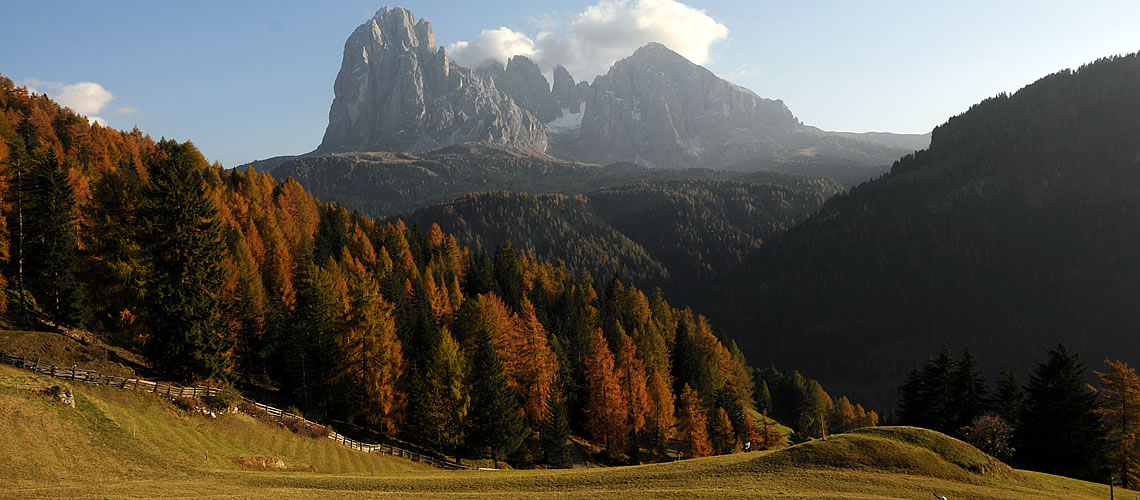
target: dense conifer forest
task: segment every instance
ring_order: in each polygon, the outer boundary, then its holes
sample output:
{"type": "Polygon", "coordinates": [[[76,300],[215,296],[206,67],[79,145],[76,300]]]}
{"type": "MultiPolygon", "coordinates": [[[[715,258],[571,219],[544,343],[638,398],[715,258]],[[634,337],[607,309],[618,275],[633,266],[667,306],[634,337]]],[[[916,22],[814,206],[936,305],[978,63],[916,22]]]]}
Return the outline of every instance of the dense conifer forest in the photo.
{"type": "Polygon", "coordinates": [[[798,415],[799,406],[780,408],[779,399],[765,399],[758,409],[753,371],[736,345],[714,331],[703,315],[670,305],[660,290],[646,293],[619,277],[605,280],[515,250],[507,240],[486,251],[465,248],[434,224],[417,231],[398,220],[381,224],[339,205],[319,202],[292,178],[280,182],[257,170],[231,171],[209,163],[193,144],[104,128],[0,78],[0,173],[5,184],[0,255],[7,264],[2,275],[7,323],[24,328],[83,328],[145,354],[155,375],[177,381],[235,385],[258,398],[294,406],[308,417],[343,423],[347,433],[408,441],[431,451],[467,457],[489,457],[516,465],[568,466],[567,436],[573,432],[604,446],[607,458],[617,463],[661,460],[675,438],[684,457],[780,446],[786,441],[762,411],[798,415]]]}
{"type": "Polygon", "coordinates": [[[764,181],[697,179],[645,182],[605,188],[582,195],[540,194],[501,192],[472,194],[402,216],[407,223],[426,227],[435,222],[462,242],[479,249],[492,249],[497,242],[509,240],[532,255],[563,262],[573,268],[587,270],[596,277],[618,275],[644,287],[662,287],[671,296],[688,302],[696,283],[709,281],[721,271],[737,264],[770,237],[813,214],[827,198],[841,191],[837,184],[819,179],[797,178],[769,178],[764,181]]]}

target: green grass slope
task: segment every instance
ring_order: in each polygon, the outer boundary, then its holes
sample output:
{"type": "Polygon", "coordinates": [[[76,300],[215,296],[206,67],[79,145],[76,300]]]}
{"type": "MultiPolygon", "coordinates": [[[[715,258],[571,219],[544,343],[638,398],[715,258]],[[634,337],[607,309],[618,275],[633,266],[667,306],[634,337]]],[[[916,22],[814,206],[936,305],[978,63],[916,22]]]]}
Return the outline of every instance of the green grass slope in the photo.
{"type": "MultiPolygon", "coordinates": [[[[1106,486],[1040,474],[1013,470],[960,441],[923,429],[897,427],[862,430],[779,450],[641,466],[548,471],[443,471],[395,458],[351,451],[324,439],[306,439],[243,415],[225,415],[216,419],[188,415],[155,395],[80,384],[71,385],[78,405],[73,409],[32,391],[58,382],[7,366],[0,366],[0,497],[37,498],[173,497],[287,498],[440,497],[680,497],[725,496],[763,498],[930,498],[934,492],[952,499],[971,498],[1025,499],[1048,498],[1107,498],[1106,486]],[[250,470],[238,464],[240,456],[276,455],[297,472],[250,470]]],[[[1117,493],[1117,498],[1140,499],[1134,492],[1117,493]]]]}
{"type": "MultiPolygon", "coordinates": [[[[0,366],[0,497],[12,494],[22,497],[31,495],[66,496],[57,489],[77,485],[97,485],[110,481],[202,479],[221,473],[246,471],[239,461],[241,457],[268,456],[281,458],[289,469],[341,475],[358,475],[425,470],[430,467],[402,459],[353,451],[326,439],[305,438],[271,424],[240,414],[222,415],[217,418],[188,414],[164,398],[152,394],[77,383],[71,385],[77,407],[71,408],[35,391],[63,382],[8,366],[0,366]]],[[[97,487],[86,493],[101,496],[97,487]]]]}

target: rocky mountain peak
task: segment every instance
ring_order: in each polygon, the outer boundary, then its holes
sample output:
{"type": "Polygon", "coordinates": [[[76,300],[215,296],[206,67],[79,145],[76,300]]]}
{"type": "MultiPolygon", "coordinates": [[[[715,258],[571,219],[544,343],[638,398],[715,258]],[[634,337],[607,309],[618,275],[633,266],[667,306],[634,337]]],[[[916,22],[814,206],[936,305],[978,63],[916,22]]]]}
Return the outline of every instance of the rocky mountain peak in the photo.
{"type": "Polygon", "coordinates": [[[573,155],[582,160],[606,163],[628,161],[650,166],[675,168],[724,166],[747,159],[771,155],[786,148],[782,139],[803,127],[782,102],[762,98],[748,90],[724,80],[659,43],[650,43],[612,66],[607,74],[596,78],[586,105],[578,141],[572,148],[573,155]]]}
{"type": "Polygon", "coordinates": [[[505,71],[505,81],[502,89],[521,107],[529,111],[545,123],[561,116],[560,109],[551,92],[550,86],[538,65],[526,56],[516,55],[508,61],[505,71]]]}
{"type": "Polygon", "coordinates": [[[354,151],[392,151],[396,152],[429,150],[463,142],[475,141],[519,151],[544,152],[547,138],[541,122],[495,86],[494,81],[448,61],[443,47],[437,49],[431,24],[422,19],[417,22],[411,11],[401,8],[384,7],[352,33],[345,44],[342,65],[334,84],[334,97],[324,138],[315,153],[320,154],[354,151]]]}
{"type": "Polygon", "coordinates": [[[578,83],[565,67],[560,64],[553,69],[553,79],[552,96],[560,108],[569,110],[572,113],[581,113],[581,106],[584,102],[589,89],[589,84],[585,82],[578,83]]]}

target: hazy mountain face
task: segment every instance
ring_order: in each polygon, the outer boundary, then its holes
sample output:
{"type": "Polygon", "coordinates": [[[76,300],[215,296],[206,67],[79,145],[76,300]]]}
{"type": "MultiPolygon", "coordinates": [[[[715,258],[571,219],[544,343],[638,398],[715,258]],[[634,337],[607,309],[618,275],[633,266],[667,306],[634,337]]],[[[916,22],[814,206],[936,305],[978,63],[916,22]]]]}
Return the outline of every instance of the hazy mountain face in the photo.
{"type": "Polygon", "coordinates": [[[345,44],[343,61],[334,85],[334,98],[325,135],[316,153],[321,154],[355,151],[424,151],[464,142],[479,142],[521,151],[542,152],[546,150],[547,138],[540,121],[497,88],[492,79],[449,62],[442,47],[436,48],[433,29],[425,19],[415,23],[413,14],[406,9],[385,7],[354,31],[345,44]]]}
{"type": "MultiPolygon", "coordinates": [[[[492,60],[471,71],[448,60],[443,47],[436,47],[431,25],[405,9],[386,7],[352,33],[347,42],[324,138],[315,155],[348,152],[405,152],[426,151],[464,142],[478,142],[523,153],[548,153],[574,160],[593,163],[629,162],[651,167],[690,168],[758,167],[774,163],[793,168],[801,162],[866,166],[884,165],[911,150],[823,133],[803,126],[781,101],[762,98],[748,90],[724,80],[660,44],[650,43],[616,64],[591,84],[577,81],[563,66],[556,67],[549,83],[535,63],[522,55],[511,58],[504,67],[492,60]]],[[[875,176],[875,171],[855,176],[860,180],[875,176]]]]}

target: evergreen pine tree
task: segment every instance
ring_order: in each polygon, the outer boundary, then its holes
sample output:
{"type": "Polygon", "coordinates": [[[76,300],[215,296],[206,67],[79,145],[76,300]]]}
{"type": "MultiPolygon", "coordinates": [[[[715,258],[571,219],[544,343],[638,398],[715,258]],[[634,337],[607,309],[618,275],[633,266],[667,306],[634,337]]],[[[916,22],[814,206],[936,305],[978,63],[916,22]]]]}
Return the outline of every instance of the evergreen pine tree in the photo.
{"type": "Polygon", "coordinates": [[[453,339],[446,327],[439,333],[439,339],[431,353],[426,365],[423,388],[423,421],[420,425],[420,434],[422,439],[437,449],[445,452],[454,450],[463,440],[463,425],[469,409],[470,399],[465,382],[466,362],[457,342],[453,339]]]}
{"type": "Polygon", "coordinates": [[[926,408],[924,419],[916,425],[946,433],[950,432],[953,424],[955,411],[953,399],[954,395],[954,378],[955,362],[948,346],[944,345],[938,356],[928,361],[921,372],[922,382],[922,390],[926,399],[926,408]]]}
{"type": "Polygon", "coordinates": [[[900,387],[897,413],[899,423],[903,425],[915,425],[919,422],[924,421],[924,415],[927,410],[926,406],[925,395],[922,390],[921,375],[916,363],[909,372],[900,387]]]}
{"type": "Polygon", "coordinates": [[[953,420],[948,422],[947,429],[951,434],[961,438],[966,427],[970,426],[974,419],[984,414],[990,407],[987,397],[986,382],[978,369],[976,360],[968,348],[956,364],[951,376],[953,391],[948,410],[952,415],[953,420]]]}
{"type": "Polygon", "coordinates": [[[509,385],[503,364],[499,358],[489,331],[482,329],[479,333],[471,366],[470,385],[470,408],[468,416],[466,445],[480,457],[491,457],[496,464],[519,448],[528,433],[514,390],[509,385]]]}
{"type": "Polygon", "coordinates": [[[772,403],[772,398],[770,390],[766,380],[760,379],[758,376],[759,383],[756,387],[756,393],[754,397],[757,405],[757,410],[761,412],[771,411],[772,403]]]}
{"type": "Polygon", "coordinates": [[[1048,359],[1036,368],[1026,388],[1026,407],[1020,423],[1015,432],[1015,439],[1018,463],[1028,469],[1083,479],[1098,479],[1103,460],[1104,440],[1100,419],[1096,413],[1096,394],[1090,389],[1086,380],[1085,365],[1076,354],[1071,354],[1062,344],[1048,350],[1048,359]]]}
{"type": "Polygon", "coordinates": [[[136,213],[138,201],[138,188],[117,171],[105,173],[96,183],[92,194],[91,224],[84,228],[84,245],[77,271],[81,283],[78,295],[81,325],[91,330],[112,333],[119,345],[136,347],[141,330],[134,320],[141,311],[140,293],[146,280],[146,269],[137,232],[136,213]]]}
{"type": "Polygon", "coordinates": [[[210,166],[192,144],[162,141],[159,145],[164,157],[152,165],[139,208],[139,216],[151,269],[147,286],[149,310],[146,318],[150,336],[145,350],[154,367],[182,382],[211,379],[226,379],[230,377],[231,336],[222,329],[223,302],[220,295],[224,280],[222,265],[225,252],[218,212],[210,196],[204,174],[210,166]]]}
{"type": "Polygon", "coordinates": [[[570,447],[568,442],[570,431],[569,415],[565,399],[559,391],[552,391],[548,400],[547,417],[543,427],[542,440],[546,463],[555,468],[571,468],[573,465],[570,447]]]}
{"type": "Polygon", "coordinates": [[[75,205],[74,194],[66,171],[53,150],[49,150],[46,158],[36,164],[32,172],[31,180],[34,187],[28,201],[24,215],[28,224],[25,247],[27,259],[27,288],[51,320],[58,325],[71,325],[77,316],[75,307],[77,283],[74,272],[78,250],[76,238],[77,227],[73,212],[75,205]]]}
{"type": "Polygon", "coordinates": [[[297,292],[296,306],[292,315],[288,343],[289,385],[293,388],[295,397],[306,414],[322,414],[327,411],[325,390],[334,370],[337,355],[334,334],[337,329],[337,313],[335,284],[329,272],[314,263],[310,262],[303,268],[297,292]]]}
{"type": "Polygon", "coordinates": [[[1016,428],[1020,420],[1024,405],[1024,391],[1016,375],[1004,363],[1002,369],[996,381],[996,389],[993,402],[996,413],[1011,426],[1016,428]]]}

